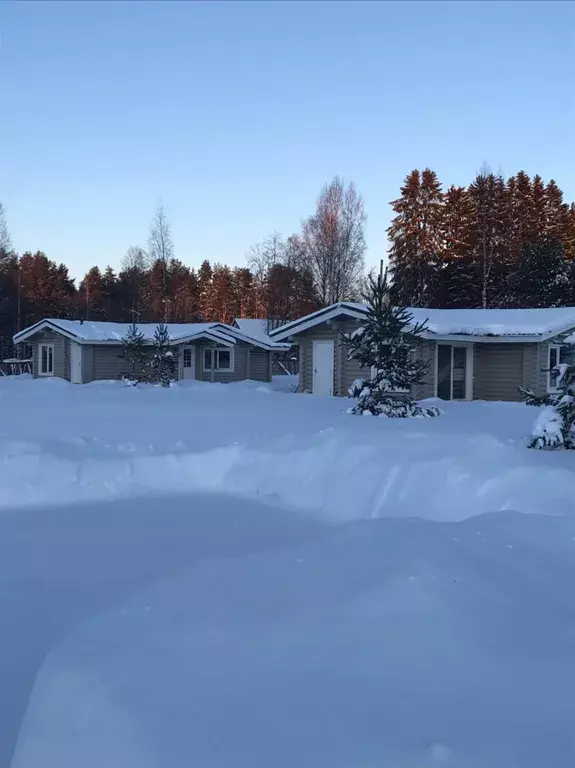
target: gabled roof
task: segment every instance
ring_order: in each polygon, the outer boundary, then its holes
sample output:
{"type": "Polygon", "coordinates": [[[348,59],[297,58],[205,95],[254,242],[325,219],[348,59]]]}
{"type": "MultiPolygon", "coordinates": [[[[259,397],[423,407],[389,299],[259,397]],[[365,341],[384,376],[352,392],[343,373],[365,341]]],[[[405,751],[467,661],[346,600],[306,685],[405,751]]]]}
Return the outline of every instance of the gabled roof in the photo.
{"type": "Polygon", "coordinates": [[[235,318],[234,323],[236,327],[244,333],[254,338],[259,338],[269,343],[271,341],[269,333],[269,320],[256,318],[235,318]]]}
{"type": "MultiPolygon", "coordinates": [[[[407,308],[417,323],[426,322],[427,329],[421,336],[431,339],[473,338],[477,340],[495,341],[499,339],[525,341],[542,341],[575,328],[575,307],[557,308],[515,309],[445,309],[407,308]]],[[[291,322],[272,331],[270,335],[274,340],[282,340],[302,332],[316,325],[341,316],[363,319],[367,312],[367,307],[363,304],[348,302],[340,302],[291,322]]]]}
{"type": "MultiPolygon", "coordinates": [[[[14,336],[14,343],[22,342],[41,330],[49,329],[81,344],[119,344],[130,328],[130,324],[100,321],[97,322],[47,318],[25,329],[14,336]]],[[[166,324],[171,344],[179,344],[204,339],[231,347],[239,340],[267,350],[285,349],[290,346],[269,338],[265,339],[251,336],[237,328],[221,323],[183,323],[179,324],[166,324]]],[[[158,325],[157,323],[137,324],[137,330],[143,334],[148,344],[153,343],[154,334],[158,325]]]]}

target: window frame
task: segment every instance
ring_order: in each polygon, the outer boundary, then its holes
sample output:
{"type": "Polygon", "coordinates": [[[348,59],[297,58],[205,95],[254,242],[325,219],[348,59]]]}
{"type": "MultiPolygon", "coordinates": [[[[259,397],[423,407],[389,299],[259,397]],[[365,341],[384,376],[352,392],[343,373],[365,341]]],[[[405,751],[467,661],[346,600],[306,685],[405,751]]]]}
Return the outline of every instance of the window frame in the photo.
{"type": "Polygon", "coordinates": [[[552,394],[558,392],[558,387],[551,384],[551,369],[561,364],[561,350],[563,345],[556,343],[548,343],[547,360],[547,393],[552,394]],[[557,350],[557,361],[555,365],[551,365],[551,358],[552,350],[557,350]]]}
{"type": "Polygon", "coordinates": [[[233,373],[235,370],[235,364],[234,349],[223,347],[204,347],[202,359],[202,368],[204,373],[233,373]],[[230,356],[230,363],[229,367],[223,368],[219,366],[219,360],[220,352],[227,352],[230,356]],[[209,352],[210,364],[210,368],[206,367],[206,353],[209,352]]]}
{"type": "Polygon", "coordinates": [[[182,351],[182,369],[192,369],[194,366],[194,358],[193,351],[191,346],[185,346],[182,351]],[[186,353],[189,353],[189,365],[186,365],[186,353]]]}
{"type": "MultiPolygon", "coordinates": [[[[49,377],[55,375],[55,356],[54,343],[50,342],[40,342],[38,345],[38,358],[37,375],[40,377],[49,377]],[[42,365],[43,351],[44,347],[51,350],[51,355],[52,371],[42,371],[42,365]]],[[[47,360],[51,359],[47,352],[47,360]]]]}

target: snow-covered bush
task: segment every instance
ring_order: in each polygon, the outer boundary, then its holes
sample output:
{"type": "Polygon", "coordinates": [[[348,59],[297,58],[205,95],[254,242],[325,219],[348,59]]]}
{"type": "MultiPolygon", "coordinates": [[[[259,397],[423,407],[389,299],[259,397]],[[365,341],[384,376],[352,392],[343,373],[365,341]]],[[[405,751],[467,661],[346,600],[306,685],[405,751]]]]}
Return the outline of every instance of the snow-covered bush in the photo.
{"type": "Polygon", "coordinates": [[[534,424],[529,447],[540,449],[553,449],[558,448],[575,449],[575,366],[563,363],[551,369],[551,373],[556,382],[556,392],[540,396],[535,395],[533,391],[520,388],[520,392],[527,405],[538,406],[545,406],[538,416],[534,424]]]}
{"type": "Polygon", "coordinates": [[[349,396],[358,399],[358,403],[349,411],[355,414],[370,414],[391,417],[433,417],[442,413],[437,407],[420,405],[412,398],[410,393],[413,386],[422,382],[429,363],[416,357],[416,341],[425,329],[425,323],[416,323],[411,313],[405,308],[391,306],[386,272],[375,279],[370,275],[368,279],[368,292],[364,298],[368,306],[368,313],[362,326],[352,333],[344,335],[343,340],[349,351],[349,357],[358,361],[363,368],[372,372],[370,378],[356,380],[348,392],[349,396]]]}
{"type": "Polygon", "coordinates": [[[170,345],[170,339],[167,326],[161,322],[157,327],[154,334],[154,349],[152,359],[150,364],[153,381],[160,384],[165,387],[169,387],[174,377],[175,363],[174,351],[170,345]]]}

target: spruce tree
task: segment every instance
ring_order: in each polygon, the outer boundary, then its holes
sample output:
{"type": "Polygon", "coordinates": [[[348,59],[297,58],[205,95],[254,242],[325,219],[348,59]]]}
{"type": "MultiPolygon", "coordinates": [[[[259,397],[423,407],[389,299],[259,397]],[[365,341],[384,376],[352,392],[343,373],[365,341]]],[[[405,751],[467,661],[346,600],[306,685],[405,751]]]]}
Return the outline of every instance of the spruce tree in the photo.
{"type": "Polygon", "coordinates": [[[168,329],[165,324],[161,323],[157,327],[154,334],[154,349],[151,363],[151,367],[153,375],[153,380],[165,387],[169,387],[170,383],[174,376],[174,356],[173,351],[170,345],[170,339],[168,329]]]}
{"type": "Polygon", "coordinates": [[[427,370],[428,364],[415,356],[417,339],[425,329],[425,323],[415,323],[413,316],[406,308],[392,306],[386,274],[380,273],[376,279],[370,274],[368,278],[368,289],[364,298],[368,307],[368,313],[363,325],[353,332],[344,336],[343,340],[349,351],[349,357],[358,361],[363,368],[372,372],[370,378],[356,380],[349,391],[349,396],[359,400],[349,412],[356,414],[370,414],[391,417],[432,417],[440,414],[439,408],[422,406],[413,400],[410,394],[412,386],[421,383],[427,370]]]}
{"type": "Polygon", "coordinates": [[[529,447],[539,449],[554,449],[558,448],[575,449],[575,365],[562,363],[551,370],[551,374],[556,383],[556,392],[539,397],[530,390],[520,389],[520,393],[528,406],[545,406],[538,416],[534,424],[529,447]]]}
{"type": "Polygon", "coordinates": [[[469,193],[465,188],[452,185],[445,194],[444,221],[445,242],[441,262],[439,300],[437,306],[447,308],[463,308],[478,306],[481,300],[479,283],[476,270],[471,257],[474,229],[474,208],[469,193]]]}
{"type": "Polygon", "coordinates": [[[130,363],[131,369],[131,377],[133,381],[138,381],[140,372],[146,356],[146,339],[144,334],[138,330],[136,323],[134,321],[129,327],[127,333],[121,340],[122,348],[120,355],[130,363]]]}
{"type": "Polygon", "coordinates": [[[565,259],[561,241],[554,237],[543,237],[534,242],[526,244],[523,249],[523,254],[515,272],[511,274],[508,281],[509,285],[508,297],[510,305],[521,308],[538,308],[564,306],[569,303],[572,283],[570,265],[565,259]]]}
{"type": "Polygon", "coordinates": [[[427,168],[421,173],[417,170],[412,171],[406,178],[401,190],[401,197],[391,204],[395,215],[387,231],[391,245],[389,256],[393,281],[393,293],[398,304],[406,306],[437,306],[438,287],[441,253],[444,244],[443,195],[440,183],[435,173],[427,168]]]}

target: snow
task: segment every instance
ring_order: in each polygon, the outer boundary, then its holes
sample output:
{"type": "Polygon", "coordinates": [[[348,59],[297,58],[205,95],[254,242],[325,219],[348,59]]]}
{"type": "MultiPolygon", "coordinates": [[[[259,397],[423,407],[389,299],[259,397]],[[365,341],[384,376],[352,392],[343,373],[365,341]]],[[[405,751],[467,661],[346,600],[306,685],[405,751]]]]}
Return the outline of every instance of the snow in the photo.
{"type": "Polygon", "coordinates": [[[82,386],[21,376],[0,379],[0,681],[0,764],[17,768],[179,768],[183,766],[268,768],[373,766],[410,767],[566,768],[573,764],[572,693],[575,683],[575,609],[571,595],[575,569],[575,467],[571,452],[529,451],[525,445],[535,411],[517,403],[441,403],[443,415],[433,420],[365,419],[343,413],[350,401],[292,394],[293,377],[276,377],[272,385],[253,382],[224,385],[190,382],[168,388],[100,382],[82,386]]]}
{"type": "Polygon", "coordinates": [[[504,309],[428,309],[414,308],[409,310],[417,323],[427,320],[427,329],[432,333],[438,335],[506,336],[550,336],[575,327],[575,308],[567,307],[565,308],[504,309]]]}
{"type": "Polygon", "coordinates": [[[234,322],[242,332],[253,338],[262,340],[267,343],[271,342],[268,331],[269,327],[269,321],[266,319],[236,318],[234,322]]]}
{"type": "MultiPolygon", "coordinates": [[[[196,337],[207,335],[214,340],[233,345],[239,339],[256,341],[262,344],[280,349],[290,348],[287,345],[275,342],[261,332],[256,335],[250,334],[248,329],[240,330],[222,323],[167,323],[166,327],[171,341],[191,340],[196,337]]],[[[121,342],[131,328],[131,324],[100,321],[85,321],[51,318],[40,321],[75,337],[81,342],[92,343],[121,342]]],[[[137,324],[137,331],[143,334],[147,342],[152,343],[158,324],[154,323],[137,324]]],[[[30,332],[32,326],[14,337],[16,341],[30,332]]]]}
{"type": "MultiPolygon", "coordinates": [[[[549,337],[575,328],[575,307],[556,308],[504,309],[448,309],[408,308],[416,323],[426,322],[428,336],[516,336],[549,337]]],[[[354,313],[367,311],[367,305],[350,302],[342,302],[328,309],[321,310],[284,326],[272,333],[272,337],[281,338],[292,328],[292,333],[298,333],[297,325],[315,318],[318,323],[324,322],[327,318],[349,310],[354,313]]],[[[568,338],[575,340],[575,333],[568,338]]]]}
{"type": "Polygon", "coordinates": [[[554,406],[548,405],[539,412],[534,424],[532,434],[534,439],[540,440],[542,445],[561,445],[564,443],[562,429],[564,421],[554,406]]]}

